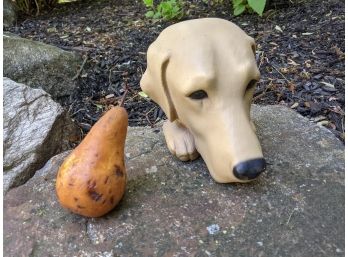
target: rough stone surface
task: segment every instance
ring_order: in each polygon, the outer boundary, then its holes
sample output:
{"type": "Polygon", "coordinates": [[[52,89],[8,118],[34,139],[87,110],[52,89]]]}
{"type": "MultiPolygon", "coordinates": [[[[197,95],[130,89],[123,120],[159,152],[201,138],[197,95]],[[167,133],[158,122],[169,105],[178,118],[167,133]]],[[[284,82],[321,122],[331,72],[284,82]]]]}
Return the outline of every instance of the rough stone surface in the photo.
{"type": "Polygon", "coordinates": [[[258,181],[248,184],[218,184],[213,181],[201,159],[184,164],[172,157],[166,147],[161,129],[139,128],[130,128],[127,138],[126,159],[128,174],[128,182],[126,194],[118,207],[103,218],[87,219],[73,214],[61,208],[57,201],[55,193],[55,178],[57,170],[67,152],[53,158],[23,186],[11,190],[4,198],[4,256],[242,256],[275,256],[310,257],[344,256],[344,146],[329,131],[312,123],[295,113],[283,107],[254,107],[253,114],[266,159],[269,164],[267,170],[258,181]]]}
{"type": "Polygon", "coordinates": [[[54,102],[48,94],[41,89],[33,89],[23,84],[17,83],[5,77],[3,81],[4,103],[4,125],[3,129],[4,143],[4,161],[3,165],[4,173],[4,193],[11,187],[17,186],[22,184],[26,181],[54,155],[67,148],[70,139],[68,138],[76,134],[75,126],[61,106],[54,102]]]}
{"type": "Polygon", "coordinates": [[[17,82],[22,83],[34,88],[40,87],[50,94],[51,94],[54,99],[64,96],[70,95],[77,85],[73,78],[77,73],[82,62],[81,58],[74,53],[62,50],[56,47],[39,42],[21,38],[10,33],[4,33],[3,38],[3,50],[4,76],[8,77],[17,82]]]}
{"type": "Polygon", "coordinates": [[[17,17],[17,15],[15,7],[11,1],[12,0],[4,0],[3,3],[3,26],[5,27],[9,27],[13,25],[16,21],[17,17]]]}

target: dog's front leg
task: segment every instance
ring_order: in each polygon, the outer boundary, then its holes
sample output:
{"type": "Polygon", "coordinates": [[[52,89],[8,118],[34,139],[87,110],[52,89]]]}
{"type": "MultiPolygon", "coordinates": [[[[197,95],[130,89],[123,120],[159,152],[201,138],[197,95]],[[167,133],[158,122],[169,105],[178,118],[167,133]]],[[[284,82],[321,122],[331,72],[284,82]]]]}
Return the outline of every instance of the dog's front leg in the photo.
{"type": "Polygon", "coordinates": [[[167,145],[170,152],[178,158],[183,161],[187,161],[196,159],[199,155],[196,149],[194,140],[193,136],[189,130],[177,120],[172,122],[166,120],[163,125],[163,130],[167,145]]]}

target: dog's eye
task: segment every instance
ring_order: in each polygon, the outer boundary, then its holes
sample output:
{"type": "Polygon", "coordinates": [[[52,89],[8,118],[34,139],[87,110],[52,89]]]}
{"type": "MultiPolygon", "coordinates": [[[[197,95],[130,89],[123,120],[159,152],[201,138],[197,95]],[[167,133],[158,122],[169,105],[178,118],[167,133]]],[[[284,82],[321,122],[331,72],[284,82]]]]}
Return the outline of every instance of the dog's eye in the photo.
{"type": "Polygon", "coordinates": [[[208,97],[207,93],[203,90],[198,90],[194,92],[189,95],[190,98],[196,100],[200,100],[208,97]]]}
{"type": "Polygon", "coordinates": [[[257,82],[257,81],[253,79],[254,80],[251,80],[247,86],[246,91],[248,91],[252,89],[253,89],[257,82]]]}

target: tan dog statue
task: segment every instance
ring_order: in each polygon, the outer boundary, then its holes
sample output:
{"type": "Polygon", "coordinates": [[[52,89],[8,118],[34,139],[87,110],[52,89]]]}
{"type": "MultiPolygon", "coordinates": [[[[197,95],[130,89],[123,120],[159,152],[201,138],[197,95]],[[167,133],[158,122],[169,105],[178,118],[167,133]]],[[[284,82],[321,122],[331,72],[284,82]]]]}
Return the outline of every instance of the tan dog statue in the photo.
{"type": "Polygon", "coordinates": [[[255,59],[255,41],[233,23],[222,19],[214,18],[206,18],[185,21],[167,27],[150,46],[147,53],[147,69],[143,75],[140,83],[142,90],[162,108],[168,118],[162,127],[169,150],[182,161],[193,160],[201,154],[213,178],[218,182],[224,183],[235,182],[246,182],[254,179],[265,170],[266,163],[250,117],[250,108],[255,85],[259,79],[260,75],[255,59]]]}

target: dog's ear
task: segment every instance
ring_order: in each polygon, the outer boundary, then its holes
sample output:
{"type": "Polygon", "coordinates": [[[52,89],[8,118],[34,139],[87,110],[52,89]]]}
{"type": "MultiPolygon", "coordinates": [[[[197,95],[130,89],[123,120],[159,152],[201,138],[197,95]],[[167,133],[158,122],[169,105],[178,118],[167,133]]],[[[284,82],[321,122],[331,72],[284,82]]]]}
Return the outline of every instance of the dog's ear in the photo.
{"type": "Polygon", "coordinates": [[[141,79],[140,84],[143,91],[154,101],[161,107],[170,121],[174,121],[178,118],[168,87],[167,81],[166,74],[167,67],[170,61],[170,54],[168,51],[164,51],[155,41],[149,48],[147,54],[147,68],[141,79]]]}

